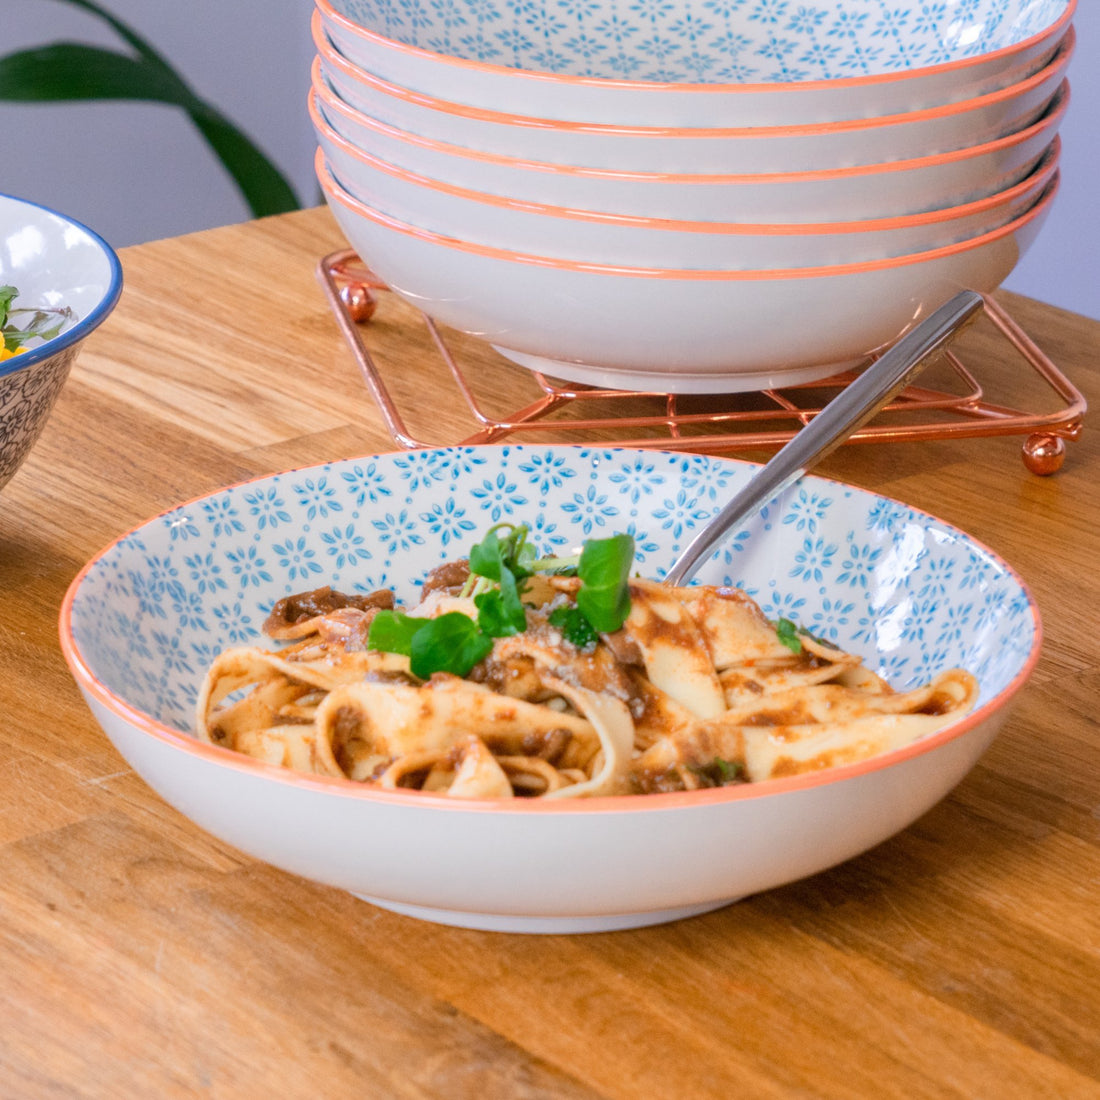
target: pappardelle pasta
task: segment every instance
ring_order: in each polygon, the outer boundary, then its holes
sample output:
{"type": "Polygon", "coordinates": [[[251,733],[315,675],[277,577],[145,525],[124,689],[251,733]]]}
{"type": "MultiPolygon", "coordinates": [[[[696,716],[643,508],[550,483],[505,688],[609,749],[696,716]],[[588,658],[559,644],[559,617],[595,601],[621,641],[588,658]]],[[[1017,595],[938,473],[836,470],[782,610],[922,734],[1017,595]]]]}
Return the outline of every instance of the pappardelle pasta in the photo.
{"type": "Polygon", "coordinates": [[[632,575],[633,544],[628,535],[587,542],[578,558],[537,558],[522,526],[505,525],[490,532],[465,559],[443,565],[427,577],[417,607],[402,611],[389,590],[351,596],[325,588],[286,597],[276,604],[263,628],[282,648],[242,647],[225,650],[208,669],[197,703],[197,732],[205,740],[280,766],[385,788],[423,790],[455,798],[576,797],[680,791],[780,778],[861,761],[927,736],[973,709],[979,688],[970,672],[953,668],[914,690],[897,692],[853,655],[808,634],[787,619],[772,622],[740,588],[716,586],[673,587],[632,575]]]}

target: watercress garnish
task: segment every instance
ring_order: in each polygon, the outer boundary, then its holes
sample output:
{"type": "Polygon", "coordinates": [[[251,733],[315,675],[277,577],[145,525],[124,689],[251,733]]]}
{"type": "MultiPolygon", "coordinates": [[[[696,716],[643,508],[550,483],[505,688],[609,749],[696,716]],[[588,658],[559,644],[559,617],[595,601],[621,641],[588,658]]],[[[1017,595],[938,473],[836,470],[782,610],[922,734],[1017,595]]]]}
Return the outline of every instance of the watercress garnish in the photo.
{"type": "Polygon", "coordinates": [[[482,541],[471,548],[469,558],[471,573],[498,582],[504,569],[509,571],[517,581],[531,575],[531,566],[536,556],[534,548],[528,541],[528,528],[524,525],[499,524],[489,529],[482,541]]]}
{"type": "Polygon", "coordinates": [[[605,539],[589,540],[583,546],[577,570],[581,585],[576,598],[577,605],[597,632],[610,633],[620,629],[630,610],[628,579],[634,555],[634,540],[630,534],[618,534],[605,539]]]}
{"type": "Polygon", "coordinates": [[[386,609],[378,610],[370,623],[367,642],[369,649],[406,655],[410,656],[413,636],[430,620],[412,617],[401,611],[386,609]]]}
{"type": "Polygon", "coordinates": [[[473,597],[478,613],[477,623],[480,629],[491,637],[504,637],[520,633],[527,628],[526,612],[521,601],[517,582],[507,570],[503,574],[499,587],[482,591],[473,597]]]}
{"type": "Polygon", "coordinates": [[[795,654],[801,653],[803,647],[799,634],[799,629],[791,619],[781,618],[776,622],[776,630],[779,641],[795,654]]]}
{"type": "Polygon", "coordinates": [[[522,632],[527,627],[526,612],[522,603],[522,582],[532,574],[528,564],[534,560],[534,551],[527,541],[526,526],[499,525],[490,529],[483,540],[471,548],[469,559],[471,578],[470,590],[478,611],[478,627],[490,637],[502,637],[522,632]],[[507,535],[502,539],[497,532],[507,529],[507,535]]]}
{"type": "Polygon", "coordinates": [[[7,316],[13,302],[18,293],[17,288],[11,285],[0,285],[0,329],[4,326],[7,320],[7,316]]]}
{"type": "Polygon", "coordinates": [[[583,649],[593,646],[601,633],[619,630],[630,610],[628,580],[635,550],[631,535],[615,535],[610,538],[586,541],[579,556],[537,558],[525,525],[499,524],[490,529],[469,552],[470,576],[461,594],[472,599],[477,611],[476,620],[460,612],[450,612],[433,619],[417,618],[398,611],[382,610],[373,617],[368,634],[367,648],[408,655],[412,673],[423,680],[442,670],[464,678],[491,651],[494,638],[511,636],[527,629],[527,614],[522,597],[527,580],[537,572],[576,575],[580,580],[575,606],[556,607],[548,619],[571,644],[583,649]]]}
{"type": "Polygon", "coordinates": [[[435,618],[418,618],[394,610],[384,609],[377,612],[371,622],[367,642],[368,649],[407,655],[410,659],[410,669],[417,678],[428,680],[434,672],[447,672],[460,677],[466,677],[476,664],[487,656],[492,647],[492,638],[481,632],[474,621],[461,612],[449,612],[435,618]]]}
{"type": "Polygon", "coordinates": [[[830,649],[838,649],[836,644],[813,633],[804,627],[800,626],[788,619],[779,619],[776,625],[777,634],[781,643],[798,655],[804,648],[801,638],[807,638],[818,645],[830,649]]]}
{"type": "Polygon", "coordinates": [[[455,611],[425,621],[425,625],[414,634],[410,649],[410,669],[419,679],[427,679],[435,672],[447,672],[463,678],[492,651],[493,639],[479,630],[477,624],[465,614],[455,611]]]}
{"type": "Polygon", "coordinates": [[[586,616],[577,606],[561,606],[551,612],[548,622],[559,629],[566,640],[579,649],[587,649],[595,644],[600,636],[586,616]]]}

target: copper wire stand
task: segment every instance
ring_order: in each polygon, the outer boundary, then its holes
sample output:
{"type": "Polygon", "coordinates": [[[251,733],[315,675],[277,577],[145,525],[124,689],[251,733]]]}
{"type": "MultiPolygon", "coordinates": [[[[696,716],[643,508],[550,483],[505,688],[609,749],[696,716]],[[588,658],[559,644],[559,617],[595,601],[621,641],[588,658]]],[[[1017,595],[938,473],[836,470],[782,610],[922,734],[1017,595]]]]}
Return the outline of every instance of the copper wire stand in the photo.
{"type": "MultiPolygon", "coordinates": [[[[411,431],[386,376],[393,381],[402,364],[370,347],[371,317],[394,306],[411,311],[366,268],[352,249],[322,257],[317,268],[318,278],[365,381],[395,442],[404,449],[531,440],[549,434],[578,433],[586,443],[596,438],[615,445],[723,454],[781,447],[854,376],[849,371],[821,381],[745,394],[693,396],[617,391],[558,382],[501,360],[511,372],[519,371],[532,382],[532,401],[500,416],[487,413],[485,395],[479,395],[452,348],[468,338],[443,329],[422,313],[414,310],[443,366],[433,383],[453,387],[454,404],[466,407],[474,430],[462,439],[427,440],[411,431]]],[[[1026,435],[1021,454],[1027,469],[1040,476],[1055,473],[1065,461],[1065,441],[1078,439],[1087,405],[1082,395],[994,300],[986,296],[978,327],[991,325],[994,337],[1033,370],[1060,405],[1046,412],[1026,412],[989,401],[985,388],[960,358],[965,337],[944,354],[937,385],[909,387],[871,422],[850,437],[849,443],[878,443],[1000,435],[1026,435]]]]}

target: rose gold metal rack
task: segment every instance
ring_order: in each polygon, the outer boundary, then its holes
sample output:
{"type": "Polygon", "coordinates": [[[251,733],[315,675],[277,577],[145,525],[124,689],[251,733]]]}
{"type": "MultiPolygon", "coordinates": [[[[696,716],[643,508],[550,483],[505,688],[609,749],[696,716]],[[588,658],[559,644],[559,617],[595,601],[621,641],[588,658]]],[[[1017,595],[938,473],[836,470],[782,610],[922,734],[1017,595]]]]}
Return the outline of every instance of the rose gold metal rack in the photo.
{"type": "MultiPolygon", "coordinates": [[[[361,262],[354,251],[345,250],[325,256],[318,264],[317,275],[364,379],[396,444],[407,449],[444,445],[528,441],[555,432],[558,438],[576,432],[580,441],[712,453],[728,453],[772,449],[783,445],[853,377],[850,371],[822,381],[746,394],[693,396],[627,392],[561,383],[501,360],[501,370],[520,371],[531,382],[532,399],[519,410],[489,411],[494,390],[489,378],[481,390],[460,366],[467,337],[443,328],[393,295],[361,262]],[[451,388],[457,406],[468,412],[470,433],[459,439],[431,440],[409,426],[408,414],[416,403],[408,396],[403,413],[396,383],[400,380],[402,348],[375,337],[395,330],[384,322],[388,310],[400,311],[423,326],[422,342],[438,356],[431,384],[451,388]]],[[[996,403],[962,360],[967,333],[935,365],[936,378],[928,386],[911,386],[847,442],[876,443],[998,435],[1025,435],[1021,457],[1030,472],[1044,476],[1058,471],[1065,459],[1065,441],[1078,439],[1087,407],[1083,396],[998,304],[987,295],[977,338],[997,341],[1031,369],[1039,383],[1036,404],[1057,402],[1052,410],[1027,412],[996,403]]],[[[485,352],[479,351],[479,376],[485,352]]]]}

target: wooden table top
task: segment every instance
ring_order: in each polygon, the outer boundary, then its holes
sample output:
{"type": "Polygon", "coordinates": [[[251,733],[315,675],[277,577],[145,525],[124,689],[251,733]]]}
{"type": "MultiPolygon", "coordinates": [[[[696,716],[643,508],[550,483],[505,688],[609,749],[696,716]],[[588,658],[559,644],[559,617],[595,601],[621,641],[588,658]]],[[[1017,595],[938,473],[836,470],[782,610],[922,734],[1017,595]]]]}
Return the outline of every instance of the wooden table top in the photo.
{"type": "MultiPolygon", "coordinates": [[[[57,614],[64,591],[83,563],[116,535],[173,504],[231,482],[288,467],[394,447],[314,276],[318,257],[345,245],[327,212],[319,209],[122,250],[126,287],[117,310],[87,343],[37,448],[0,496],[1,688],[6,719],[0,807],[0,1097],[566,1097],[573,1098],[830,1097],[1100,1097],[1100,673],[1100,441],[1087,431],[1069,445],[1063,470],[1044,479],[1023,468],[1018,435],[843,447],[820,471],[921,506],[969,531],[1015,565],[1033,590],[1047,629],[1043,659],[994,746],[946,800],[897,837],[835,869],[694,919],[638,931],[581,936],[513,936],[423,924],[252,861],[203,833],[151,792],[116,753],[85,707],[58,650],[57,614]]],[[[1100,323],[1005,293],[999,300],[1095,407],[1100,401],[1100,323]]],[[[382,340],[406,340],[396,387],[442,443],[465,438],[462,410],[423,381],[431,348],[401,310],[387,307],[372,323],[382,340]]],[[[1020,402],[1034,398],[1032,381],[997,340],[976,335],[974,361],[1020,402]]],[[[467,352],[507,398],[530,378],[517,368],[496,368],[476,348],[467,352]]]]}

